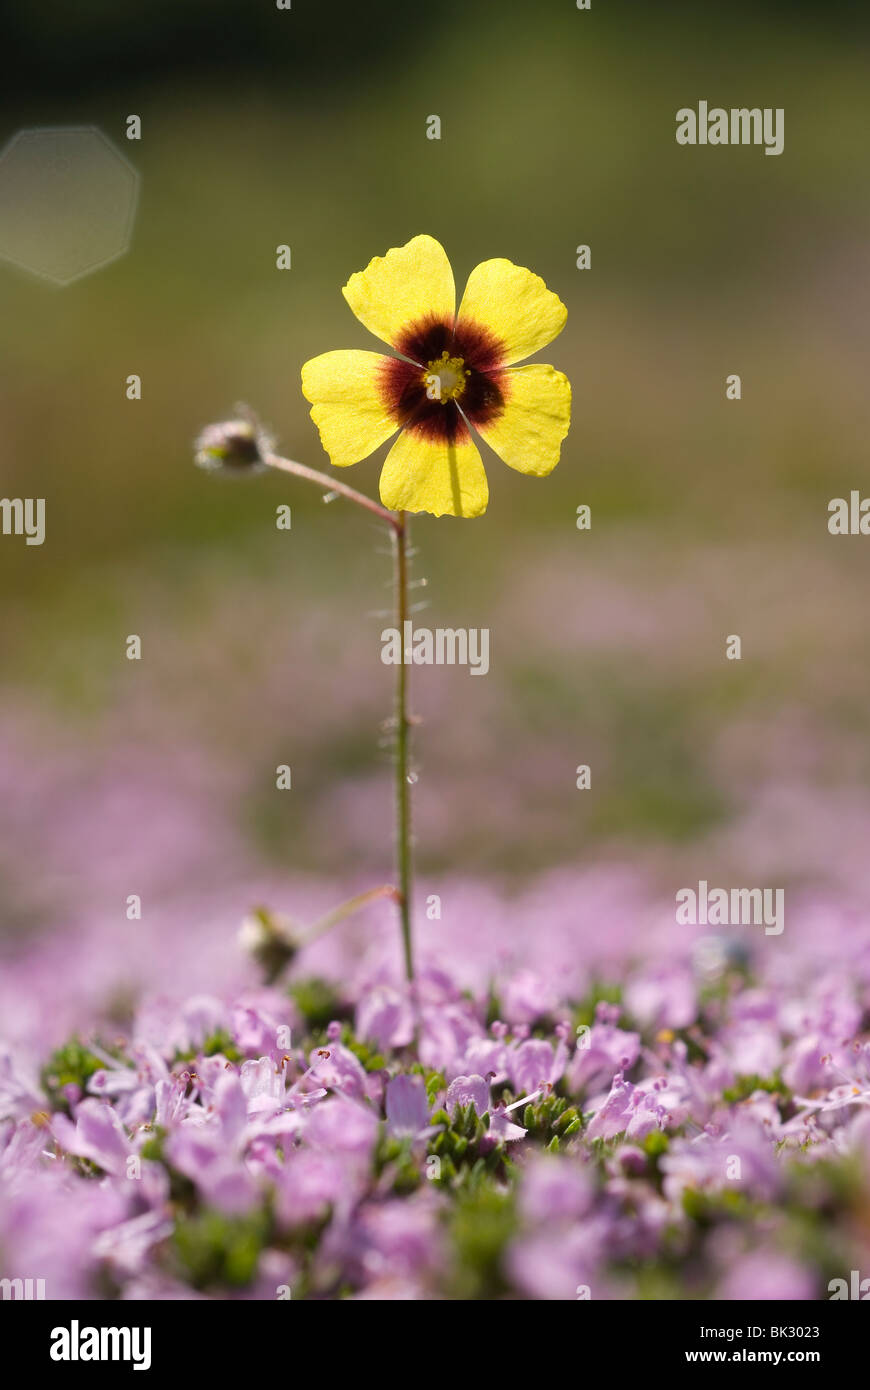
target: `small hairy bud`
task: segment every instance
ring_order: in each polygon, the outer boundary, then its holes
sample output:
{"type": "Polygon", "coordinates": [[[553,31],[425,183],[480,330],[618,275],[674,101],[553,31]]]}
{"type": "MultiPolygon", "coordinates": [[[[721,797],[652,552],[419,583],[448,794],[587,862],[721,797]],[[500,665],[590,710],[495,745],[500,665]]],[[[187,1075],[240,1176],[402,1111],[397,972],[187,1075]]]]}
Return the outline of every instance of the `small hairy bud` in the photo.
{"type": "Polygon", "coordinates": [[[207,469],[238,473],[260,471],[265,465],[265,456],[269,451],[271,444],[254,418],[240,417],[233,420],[209,425],[200,433],[194,444],[196,465],[207,469]]]}
{"type": "Polygon", "coordinates": [[[272,984],[295,957],[301,941],[297,926],[289,919],[259,907],[243,920],[239,935],[239,943],[242,949],[256,961],[262,971],[267,984],[272,984]]]}

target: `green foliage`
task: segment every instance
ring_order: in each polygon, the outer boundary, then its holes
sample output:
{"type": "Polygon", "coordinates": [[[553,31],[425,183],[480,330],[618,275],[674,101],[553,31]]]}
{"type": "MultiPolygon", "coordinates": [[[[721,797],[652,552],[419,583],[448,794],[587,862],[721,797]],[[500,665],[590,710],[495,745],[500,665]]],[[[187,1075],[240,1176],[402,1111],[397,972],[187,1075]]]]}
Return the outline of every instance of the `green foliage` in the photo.
{"type": "Polygon", "coordinates": [[[189,1063],[195,1061],[198,1056],[208,1057],[220,1054],[226,1057],[228,1061],[239,1063],[244,1060],[243,1055],[238,1049],[231,1036],[226,1030],[218,1030],[206,1038],[200,1048],[193,1048],[175,1054],[174,1063],[189,1063]]]}
{"type": "Polygon", "coordinates": [[[443,1073],[429,1069],[425,1074],[425,1081],[428,1105],[433,1106],[438,1095],[446,1089],[447,1083],[446,1078],[443,1073]]]}
{"type": "Polygon", "coordinates": [[[384,1070],[386,1066],[386,1060],[382,1053],[373,1045],[358,1041],[349,1026],[345,1025],[342,1031],[341,1040],[344,1046],[353,1053],[367,1072],[379,1072],[384,1070]]]}
{"type": "Polygon", "coordinates": [[[756,1091],[762,1091],[774,1095],[779,1095],[782,1103],[789,1101],[792,1093],[782,1080],[778,1072],[770,1077],[762,1077],[757,1074],[739,1076],[736,1080],[734,1086],[727,1088],[723,1091],[723,1099],[729,1103],[739,1103],[745,1101],[756,1091]]]}
{"type": "Polygon", "coordinates": [[[465,1182],[473,1172],[503,1174],[505,1170],[504,1146],[500,1143],[482,1142],[488,1137],[489,1115],[478,1117],[474,1103],[463,1106],[457,1106],[451,1117],[445,1109],[438,1110],[431,1118],[431,1124],[442,1128],[430,1141],[427,1154],[435,1156],[441,1161],[440,1176],[432,1180],[441,1187],[452,1187],[465,1182]]]}
{"type": "Polygon", "coordinates": [[[416,1190],[423,1180],[417,1160],[413,1156],[410,1141],[389,1134],[384,1131],[380,1136],[375,1155],[375,1171],[380,1177],[386,1171],[391,1179],[391,1190],[396,1195],[407,1195],[416,1190]]]}
{"type": "Polygon", "coordinates": [[[347,1017],[349,1011],[339,998],[332,985],[320,978],[312,976],[307,978],[291,982],[287,990],[309,1030],[314,1031],[325,1029],[330,1022],[347,1017]]]}
{"type": "MultiPolygon", "coordinates": [[[[90,1050],[78,1037],[74,1037],[54,1052],[42,1069],[40,1076],[42,1086],[50,1101],[52,1109],[69,1112],[69,1106],[62,1092],[67,1085],[76,1085],[82,1093],[86,1092],[88,1083],[96,1072],[105,1069],[106,1062],[90,1050]]],[[[122,1053],[118,1047],[106,1047],[99,1042],[101,1049],[118,1060],[122,1060],[122,1053]]]]}
{"type": "Polygon", "coordinates": [[[145,1141],[140,1151],[141,1158],[146,1161],[161,1162],[165,1161],[164,1155],[166,1135],[166,1131],[160,1127],[153,1127],[149,1136],[145,1141]]]}
{"type": "Polygon", "coordinates": [[[565,1139],[569,1138],[568,1129],[572,1134],[578,1132],[582,1125],[579,1113],[567,1100],[553,1092],[527,1105],[523,1108],[522,1123],[528,1132],[528,1138],[540,1143],[554,1151],[558,1150],[560,1136],[565,1139]]]}
{"type": "Polygon", "coordinates": [[[269,1219],[264,1211],[258,1209],[243,1217],[230,1217],[209,1208],[196,1214],[178,1219],[172,1238],[172,1248],[186,1278],[198,1290],[223,1287],[238,1288],[248,1285],[255,1275],[259,1258],[269,1232],[269,1219]]]}
{"type": "Polygon", "coordinates": [[[759,1204],[752,1201],[741,1189],[731,1188],[709,1193],[688,1186],[683,1193],[682,1202],[683,1210],[689,1218],[702,1226],[712,1226],[716,1221],[729,1218],[743,1220],[750,1218],[758,1209],[759,1204]]]}
{"type": "Polygon", "coordinates": [[[654,1160],[668,1151],[670,1141],[667,1134],[659,1130],[652,1130],[644,1139],[642,1146],[645,1153],[654,1160]]]}
{"type": "Polygon", "coordinates": [[[479,1170],[465,1188],[459,1191],[448,1224],[453,1253],[453,1263],[447,1291],[448,1297],[459,1299],[490,1299],[502,1297],[508,1290],[502,1267],[502,1255],[517,1226],[517,1220],[514,1195],[479,1170]]]}

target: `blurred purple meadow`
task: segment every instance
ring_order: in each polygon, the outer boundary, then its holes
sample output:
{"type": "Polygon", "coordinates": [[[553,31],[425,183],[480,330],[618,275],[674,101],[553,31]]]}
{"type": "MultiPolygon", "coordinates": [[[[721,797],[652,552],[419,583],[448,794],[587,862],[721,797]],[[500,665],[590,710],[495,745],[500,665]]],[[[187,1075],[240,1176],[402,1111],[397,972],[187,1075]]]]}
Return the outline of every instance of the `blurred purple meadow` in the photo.
{"type": "MultiPolygon", "coordinates": [[[[511,897],[479,882],[441,881],[442,920],[419,919],[418,1016],[404,982],[389,904],[371,906],[295,956],[287,978],[267,987],[239,938],[225,896],[177,905],[141,933],[105,919],[68,933],[49,933],[5,964],[0,995],[6,1040],[0,1063],[0,1238],[4,1278],[44,1278],[48,1297],[197,1298],[821,1298],[832,1280],[870,1266],[870,914],[811,894],[789,906],[788,945],[750,929],[674,928],[673,911],[635,871],[614,865],[601,871],[555,871],[511,897]]],[[[323,886],[300,882],[281,891],[302,918],[313,921],[328,905],[323,886]]]]}
{"type": "MultiPolygon", "coordinates": [[[[385,880],[372,826],[387,823],[386,754],[310,785],[283,870],[265,838],[250,834],[251,785],[277,761],[274,732],[288,698],[305,714],[306,758],[335,755],[349,728],[376,729],[383,708],[382,671],[372,657],[372,631],[293,616],[294,643],[319,643],[321,666],[267,651],[275,613],[242,588],[201,639],[170,635],[135,684],[108,697],[97,742],[65,730],[47,709],[7,701],[0,729],[0,839],[8,921],[26,928],[4,938],[0,994],[0,1275],[44,1280],[47,1298],[827,1299],[833,1280],[870,1275],[870,890],[865,849],[870,811],[845,733],[821,724],[810,699],[752,697],[693,748],[728,812],[708,819],[689,840],[625,839],[582,817],[563,750],[574,705],[530,725],[507,778],[499,754],[523,710],[502,683],[463,681],[463,718],[450,716],[457,672],[431,671],[417,692],[427,725],[416,829],[424,854],[417,897],[418,998],[405,985],[391,903],[373,903],[294,954],[268,984],[256,953],[258,905],[307,929],[344,898],[385,880]],[[782,937],[754,928],[676,925],[674,891],[697,880],[785,885],[788,918],[782,937]],[[152,692],[175,672],[173,721],[152,713],[152,692]],[[505,849],[496,871],[481,867],[478,828],[505,849]],[[510,857],[544,843],[553,855],[508,874],[510,857]],[[128,894],[142,894],[142,921],[125,917],[128,894]],[[202,690],[220,691],[201,728],[202,690]],[[566,847],[596,835],[582,862],[566,847]]],[[[596,598],[598,640],[578,611],[600,684],[608,688],[613,631],[645,657],[644,680],[657,719],[654,626],[611,594],[596,598]]],[[[500,660],[518,669],[548,643],[531,615],[551,603],[545,567],[525,597],[507,590],[500,660]]],[[[596,767],[617,767],[624,709],[611,730],[604,701],[583,707],[596,767]]],[[[704,655],[677,673],[664,661],[661,680],[695,700],[707,677],[704,655]]],[[[706,623],[686,598],[685,630],[706,623]]]]}

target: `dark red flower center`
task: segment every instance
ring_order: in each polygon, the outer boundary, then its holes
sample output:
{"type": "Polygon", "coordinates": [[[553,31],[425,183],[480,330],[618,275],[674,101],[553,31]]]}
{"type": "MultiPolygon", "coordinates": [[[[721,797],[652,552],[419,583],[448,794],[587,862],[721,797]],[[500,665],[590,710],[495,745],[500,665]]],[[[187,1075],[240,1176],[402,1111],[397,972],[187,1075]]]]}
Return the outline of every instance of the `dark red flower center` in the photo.
{"type": "Polygon", "coordinates": [[[389,408],[401,425],[413,428],[430,440],[454,443],[468,438],[467,421],[481,427],[498,417],[504,406],[504,371],[499,365],[504,355],[504,348],[485,328],[467,322],[457,323],[430,316],[410,326],[394,346],[409,360],[391,358],[385,363],[382,386],[389,408]]]}

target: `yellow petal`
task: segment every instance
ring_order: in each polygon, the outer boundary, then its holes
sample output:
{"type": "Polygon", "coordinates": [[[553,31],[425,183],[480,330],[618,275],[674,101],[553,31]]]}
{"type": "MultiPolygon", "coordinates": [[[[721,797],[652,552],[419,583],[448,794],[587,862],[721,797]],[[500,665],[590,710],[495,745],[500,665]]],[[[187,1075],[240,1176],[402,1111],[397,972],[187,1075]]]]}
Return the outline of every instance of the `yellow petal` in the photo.
{"type": "Polygon", "coordinates": [[[558,296],[548,289],[540,276],[503,258],[482,262],[471,272],[459,310],[457,325],[461,332],[463,323],[487,329],[500,345],[499,365],[508,365],[532,354],[550,342],[564,327],[567,317],[567,309],[558,296]]]}
{"type": "Polygon", "coordinates": [[[467,433],[453,442],[428,438],[412,428],[405,428],[388,455],[380,478],[380,497],[385,506],[393,510],[471,517],[483,515],[488,502],[488,485],[480,454],[467,433]]]}
{"type": "Polygon", "coordinates": [[[504,397],[503,409],[495,420],[475,428],[496,453],[511,467],[526,474],[544,476],[551,472],[559,460],[561,442],[569,431],[571,406],[571,386],[566,376],[548,365],[533,364],[507,370],[499,380],[504,397]]]}
{"type": "Polygon", "coordinates": [[[356,350],[335,350],[306,361],[302,369],[302,391],[313,407],[310,414],[319,431],[322,444],[333,465],[344,466],[353,464],[368,456],[397,430],[399,422],[390,410],[381,385],[382,375],[391,359],[379,353],[356,350]]]}
{"type": "Polygon", "coordinates": [[[375,335],[394,346],[400,346],[403,333],[412,325],[431,317],[453,322],[455,310],[455,288],[452,270],[445,251],[438,241],[428,235],[418,235],[402,247],[390,249],[385,256],[374,258],[365,271],[355,273],[344,287],[343,294],[357,318],[375,335]]]}

